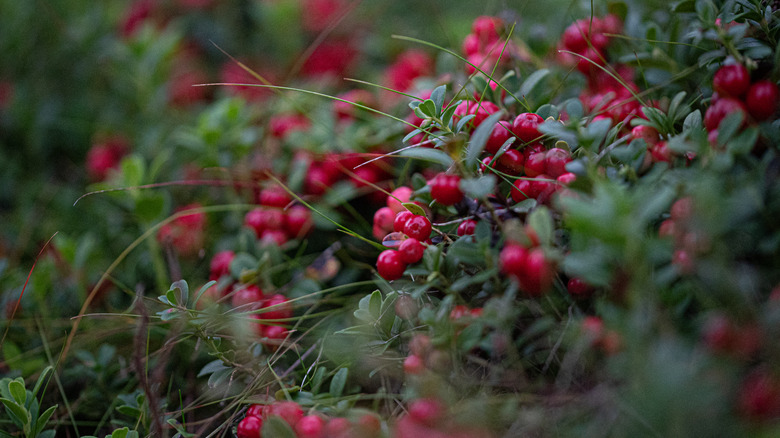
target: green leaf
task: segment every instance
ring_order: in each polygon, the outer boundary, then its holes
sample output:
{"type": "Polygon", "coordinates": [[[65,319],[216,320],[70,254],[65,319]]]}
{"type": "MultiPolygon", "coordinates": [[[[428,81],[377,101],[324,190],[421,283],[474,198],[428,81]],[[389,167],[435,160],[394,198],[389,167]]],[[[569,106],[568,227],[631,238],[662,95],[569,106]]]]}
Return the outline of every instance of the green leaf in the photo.
{"type": "Polygon", "coordinates": [[[426,215],[425,211],[422,207],[415,203],[409,202],[405,202],[407,203],[402,203],[402,206],[415,215],[425,216],[426,215]]]}
{"type": "Polygon", "coordinates": [[[457,336],[457,344],[458,350],[464,353],[468,352],[479,344],[482,337],[483,325],[478,323],[472,323],[465,327],[457,336]]]}
{"type": "Polygon", "coordinates": [[[288,423],[278,416],[269,416],[263,423],[260,436],[278,438],[297,438],[297,436],[288,423]]]}
{"type": "Polygon", "coordinates": [[[49,408],[40,415],[36,421],[35,429],[34,434],[37,435],[41,433],[46,426],[49,419],[57,408],[57,404],[49,408]]]}
{"type": "Polygon", "coordinates": [[[463,101],[459,101],[455,102],[451,102],[447,108],[443,112],[441,118],[443,125],[451,128],[451,121],[455,111],[457,110],[457,106],[463,101]]]}
{"type": "Polygon", "coordinates": [[[143,160],[140,156],[134,154],[126,157],[121,161],[121,168],[125,185],[132,187],[142,185],[144,180],[145,168],[145,164],[143,160]]]}
{"type": "Polygon", "coordinates": [[[551,243],[553,239],[554,228],[554,224],[551,212],[546,206],[540,206],[532,211],[528,216],[527,221],[529,225],[536,233],[542,245],[551,243]]]}
{"type": "Polygon", "coordinates": [[[230,368],[225,365],[221,359],[217,359],[208,363],[201,369],[197,375],[197,377],[201,377],[210,374],[230,368]]]}
{"type": "Polygon", "coordinates": [[[440,114],[442,110],[444,103],[444,98],[446,93],[447,85],[441,85],[432,91],[430,99],[435,105],[435,114],[440,114]]]}
{"type": "Polygon", "coordinates": [[[215,372],[210,376],[207,383],[210,388],[215,388],[218,386],[228,378],[232,372],[232,368],[228,368],[215,372]]]}
{"type": "Polygon", "coordinates": [[[151,222],[160,218],[163,214],[165,203],[164,196],[144,194],[145,195],[140,197],[136,200],[135,207],[135,213],[142,222],[151,222]]]}
{"type": "Polygon", "coordinates": [[[22,406],[18,405],[14,401],[4,398],[0,398],[0,402],[5,406],[12,419],[17,426],[21,428],[29,424],[31,420],[29,412],[22,406]]]}
{"type": "Polygon", "coordinates": [[[400,156],[428,161],[440,164],[446,167],[452,166],[453,162],[452,158],[447,154],[441,150],[437,149],[422,147],[415,147],[417,148],[408,149],[401,152],[400,156]]]}
{"type": "Polygon", "coordinates": [[[527,77],[521,86],[520,91],[520,95],[525,96],[531,94],[550,73],[550,70],[546,69],[541,69],[536,71],[527,77]]]}
{"type": "Polygon", "coordinates": [[[171,287],[169,292],[174,292],[178,289],[180,292],[180,296],[177,300],[178,303],[186,306],[186,305],[189,300],[189,290],[188,285],[186,281],[182,279],[172,283],[171,287]]]}
{"type": "MultiPolygon", "coordinates": [[[[437,117],[436,106],[432,99],[427,99],[420,104],[418,108],[425,116],[429,117],[437,117]]],[[[423,117],[421,118],[427,118],[423,117]]]]}
{"type": "Polygon", "coordinates": [[[313,376],[311,383],[311,389],[313,393],[318,393],[323,381],[326,371],[326,367],[318,367],[313,376]]]}
{"type": "Polygon", "coordinates": [[[686,130],[694,129],[698,129],[702,127],[702,120],[701,111],[697,109],[689,114],[685,119],[683,125],[683,129],[686,130]]]}
{"type": "Polygon", "coordinates": [[[718,144],[723,145],[727,145],[731,139],[741,127],[744,119],[744,115],[743,111],[735,111],[725,116],[718,126],[718,144]]]}
{"type": "Polygon", "coordinates": [[[732,138],[727,147],[729,151],[735,154],[749,154],[755,145],[759,135],[759,130],[755,127],[751,127],[746,129],[734,138],[732,138]]]}
{"type": "Polygon", "coordinates": [[[53,366],[47,366],[41,373],[38,378],[32,392],[33,397],[37,397],[38,393],[44,384],[48,379],[53,372],[53,366]]]}
{"type": "Polygon", "coordinates": [[[329,390],[329,394],[335,398],[341,397],[342,394],[345,387],[348,375],[348,368],[340,368],[336,373],[332,379],[330,385],[329,390]]]}
{"type": "Polygon", "coordinates": [[[457,124],[454,130],[454,132],[461,132],[467,123],[468,124],[475,116],[474,114],[470,114],[461,118],[457,124]]]}
{"type": "Polygon", "coordinates": [[[685,1],[678,2],[672,9],[673,12],[678,13],[692,13],[696,11],[696,0],[683,0],[685,1]]]}
{"type": "Polygon", "coordinates": [[[114,430],[110,436],[112,438],[127,438],[128,432],[129,432],[129,428],[127,427],[123,427],[125,428],[114,430]]]}
{"type": "Polygon", "coordinates": [[[497,183],[497,177],[493,174],[489,174],[478,178],[468,179],[461,179],[459,186],[463,193],[469,197],[481,199],[486,197],[494,191],[497,183]]]}
{"type": "Polygon", "coordinates": [[[216,280],[212,280],[207,283],[200,288],[196,295],[196,297],[193,303],[193,306],[198,302],[203,295],[209,288],[217,283],[217,281],[216,280]]]}
{"type": "Polygon", "coordinates": [[[139,418],[142,413],[142,412],[139,408],[131,406],[126,405],[122,405],[122,406],[117,407],[117,411],[122,414],[125,415],[135,418],[139,418]]]}
{"type": "Polygon", "coordinates": [[[23,381],[18,380],[14,380],[9,383],[9,390],[11,395],[18,405],[25,405],[27,399],[27,395],[25,387],[23,381]]]}
{"type": "Polygon", "coordinates": [[[486,144],[493,130],[497,123],[505,113],[503,109],[492,114],[479,125],[471,136],[466,152],[466,165],[470,167],[474,165],[483,151],[486,144]]]}
{"type": "Polygon", "coordinates": [[[382,295],[380,291],[376,289],[370,296],[368,303],[368,310],[375,319],[379,319],[381,310],[382,302],[382,295]]]}

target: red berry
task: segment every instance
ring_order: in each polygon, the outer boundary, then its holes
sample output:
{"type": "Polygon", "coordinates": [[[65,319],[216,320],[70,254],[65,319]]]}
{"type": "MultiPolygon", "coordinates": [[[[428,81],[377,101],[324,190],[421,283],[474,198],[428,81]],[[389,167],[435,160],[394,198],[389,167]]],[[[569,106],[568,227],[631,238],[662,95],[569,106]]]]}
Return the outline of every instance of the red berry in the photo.
{"type": "Polygon", "coordinates": [[[704,122],[705,128],[710,131],[717,130],[722,120],[728,115],[738,111],[745,113],[747,108],[745,106],[741,101],[726,97],[717,100],[713,105],[709,107],[705,113],[704,122]]]}
{"type": "Polygon", "coordinates": [[[462,318],[466,316],[470,316],[470,310],[467,306],[463,305],[455,305],[451,311],[449,316],[451,320],[457,320],[462,318]]]}
{"type": "Polygon", "coordinates": [[[525,158],[521,152],[515,149],[508,149],[498,158],[495,164],[496,169],[501,172],[516,176],[521,175],[524,169],[525,158]]]}
{"type": "Polygon", "coordinates": [[[654,128],[650,126],[644,125],[638,125],[632,129],[631,134],[634,139],[644,139],[648,147],[652,146],[660,140],[658,131],[654,128]]]}
{"type": "Polygon", "coordinates": [[[546,172],[547,164],[546,158],[547,154],[543,152],[539,152],[531,154],[525,162],[524,168],[525,174],[528,177],[533,178],[546,172]]]}
{"type": "Polygon", "coordinates": [[[562,36],[562,43],[564,47],[570,51],[579,53],[588,47],[590,24],[587,20],[577,20],[566,28],[562,36]]]}
{"type": "Polygon", "coordinates": [[[319,196],[324,194],[336,181],[335,177],[327,171],[324,167],[320,166],[311,165],[304,178],[304,189],[306,193],[319,196]]]}
{"type": "Polygon", "coordinates": [[[288,237],[286,233],[282,230],[274,229],[267,229],[262,232],[260,238],[260,242],[261,246],[272,244],[273,245],[280,246],[284,244],[288,241],[288,237]]]}
{"type": "Polygon", "coordinates": [[[403,207],[402,203],[408,203],[410,200],[413,191],[410,187],[402,186],[395,189],[387,199],[387,206],[396,214],[406,209],[403,207]]]}
{"type": "Polygon", "coordinates": [[[770,118],[775,112],[778,106],[780,99],[780,92],[777,85],[770,81],[765,80],[754,83],[749,89],[747,93],[746,102],[749,113],[757,120],[765,120],[770,118]]]}
{"type": "Polygon", "coordinates": [[[534,113],[522,113],[515,118],[513,122],[512,130],[517,137],[523,142],[528,143],[537,140],[541,135],[538,129],[538,125],[544,121],[541,116],[534,113]]]}
{"type": "Polygon", "coordinates": [[[313,414],[302,417],[295,426],[295,431],[298,438],[321,438],[324,436],[325,420],[316,415],[313,414]]]}
{"type": "Polygon", "coordinates": [[[375,212],[373,220],[373,225],[388,233],[393,231],[395,214],[389,207],[381,207],[375,212]]]}
{"type": "Polygon", "coordinates": [[[406,223],[410,218],[414,216],[414,214],[407,210],[404,210],[396,214],[393,224],[393,230],[396,232],[403,232],[406,223]]]}
{"type": "Polygon", "coordinates": [[[232,297],[232,306],[237,307],[253,304],[259,305],[264,298],[262,290],[256,285],[251,284],[239,288],[235,291],[232,297]]]}
{"type": "Polygon", "coordinates": [[[524,271],[525,275],[519,278],[520,286],[525,292],[533,296],[539,296],[549,290],[552,285],[554,279],[555,273],[551,264],[541,248],[534,248],[529,251],[525,262],[524,271]]]}
{"type": "Polygon", "coordinates": [[[525,269],[528,256],[528,250],[525,248],[515,244],[507,244],[500,253],[500,263],[501,271],[505,274],[519,279],[525,269]]]}
{"type": "Polygon", "coordinates": [[[406,264],[402,261],[400,253],[394,250],[385,250],[378,256],[377,263],[377,269],[380,276],[388,281],[396,280],[402,277],[403,273],[406,268],[406,264]]]}
{"type": "Polygon", "coordinates": [[[246,416],[253,416],[261,418],[265,416],[268,409],[268,405],[258,404],[253,404],[247,409],[246,416]]]}
{"type": "Polygon", "coordinates": [[[286,212],[286,217],[284,222],[286,233],[292,238],[300,238],[308,234],[313,225],[312,217],[309,209],[302,205],[295,205],[286,212]]]}
{"type": "Polygon", "coordinates": [[[256,208],[246,213],[244,220],[244,225],[251,229],[255,231],[256,236],[259,237],[264,229],[265,225],[263,209],[261,208],[256,208]]]}
{"type": "Polygon", "coordinates": [[[734,64],[721,67],[715,74],[713,78],[713,90],[723,96],[728,96],[738,98],[742,96],[747,91],[750,86],[750,75],[746,68],[740,64],[734,64]]]}
{"type": "Polygon", "coordinates": [[[434,426],[444,418],[444,406],[438,400],[430,398],[414,400],[409,406],[408,410],[410,418],[416,422],[428,426],[434,426]]]}
{"type": "Polygon", "coordinates": [[[457,235],[460,236],[469,235],[473,235],[475,231],[476,225],[477,224],[475,220],[469,219],[459,224],[457,231],[457,235]]]}
{"type": "Polygon", "coordinates": [[[358,418],[357,423],[358,429],[365,434],[372,437],[377,435],[381,429],[381,422],[379,418],[375,415],[371,414],[365,414],[358,418]]]}
{"type": "Polygon", "coordinates": [[[670,209],[670,216],[672,220],[680,222],[681,221],[687,221],[691,217],[693,210],[693,202],[692,198],[688,197],[684,197],[675,201],[672,205],[670,209]]]}
{"type": "Polygon", "coordinates": [[[418,262],[422,259],[425,248],[416,238],[410,238],[403,241],[398,248],[398,252],[402,261],[407,264],[413,264],[418,262]]]}
{"type": "Polygon", "coordinates": [[[511,191],[511,196],[514,202],[520,202],[524,200],[530,198],[534,198],[531,196],[532,190],[532,181],[525,179],[517,179],[514,184],[511,191]]]}
{"type": "Polygon", "coordinates": [[[221,276],[230,274],[230,264],[235,256],[235,252],[228,250],[217,252],[212,258],[210,264],[210,280],[218,280],[221,276]]]}
{"type": "Polygon", "coordinates": [[[654,162],[671,162],[671,157],[672,151],[669,149],[666,141],[661,141],[654,145],[650,149],[651,157],[654,162]]]}
{"type": "Polygon", "coordinates": [[[430,182],[431,192],[432,199],[441,204],[447,206],[456,204],[463,198],[463,194],[459,187],[460,180],[460,176],[440,173],[430,182]]]}
{"type": "Polygon", "coordinates": [[[289,331],[285,328],[281,326],[273,325],[262,325],[259,327],[262,327],[261,334],[263,337],[276,342],[268,343],[273,346],[278,346],[283,341],[287,338],[289,331]]]}
{"type": "Polygon", "coordinates": [[[780,416],[780,379],[765,369],[757,369],[750,374],[742,383],[738,396],[738,407],[742,415],[754,420],[766,420],[780,416]]]}
{"type": "Polygon", "coordinates": [[[675,237],[676,233],[676,222],[671,218],[665,220],[660,224],[658,233],[661,238],[675,237]]]}
{"type": "Polygon", "coordinates": [[[464,39],[462,45],[462,49],[463,53],[467,56],[472,56],[476,54],[480,51],[480,43],[478,37],[474,34],[468,34],[464,39]]]}
{"type": "Polygon", "coordinates": [[[564,166],[571,161],[571,157],[568,151],[558,148],[552,148],[546,152],[546,173],[553,178],[556,178],[568,172],[564,166]]]}
{"type": "Polygon", "coordinates": [[[431,222],[424,216],[418,215],[414,215],[405,224],[403,232],[408,236],[416,239],[420,241],[426,241],[431,234],[432,228],[431,222]]]}
{"type": "Polygon", "coordinates": [[[325,428],[325,433],[328,438],[344,438],[353,437],[350,434],[351,424],[347,418],[339,417],[329,419],[325,428]]]}
{"type": "Polygon", "coordinates": [[[277,186],[272,186],[261,190],[258,199],[260,205],[271,207],[282,208],[286,207],[292,200],[288,193],[281,187],[277,186]]]}
{"type": "Polygon", "coordinates": [[[418,356],[422,358],[426,357],[432,348],[432,342],[431,338],[427,335],[423,334],[417,334],[410,340],[409,344],[409,348],[412,354],[418,356]]]}
{"type": "Polygon", "coordinates": [[[567,289],[570,295],[574,296],[576,298],[586,298],[593,294],[593,287],[589,285],[581,279],[577,277],[572,277],[567,284],[567,289]]]}
{"type": "Polygon", "coordinates": [[[409,375],[417,375],[422,374],[425,370],[425,364],[423,360],[417,355],[411,354],[404,360],[403,365],[404,372],[409,375]]]}
{"type": "Polygon", "coordinates": [[[238,438],[260,438],[263,421],[260,417],[254,416],[247,416],[239,423],[237,429],[236,433],[238,438]]]}
{"type": "Polygon", "coordinates": [[[512,123],[505,121],[498,121],[494,127],[485,145],[485,151],[491,154],[495,154],[508,139],[514,135],[511,131],[512,123]]]}
{"type": "Polygon", "coordinates": [[[499,30],[503,25],[503,21],[499,17],[485,16],[481,16],[476,18],[472,24],[472,34],[476,35],[479,41],[483,44],[487,44],[500,39],[499,30]]]}
{"type": "Polygon", "coordinates": [[[576,174],[570,172],[566,172],[558,176],[556,179],[557,182],[564,186],[568,186],[569,185],[576,180],[577,177],[576,174]]]}
{"type": "Polygon", "coordinates": [[[293,306],[286,297],[280,294],[274,294],[264,302],[262,308],[265,309],[269,309],[259,315],[261,319],[274,320],[278,320],[290,318],[293,316],[293,306]]]}
{"type": "Polygon", "coordinates": [[[292,427],[294,428],[299,420],[304,417],[304,413],[301,407],[295,402],[287,401],[273,404],[269,410],[269,415],[279,416],[292,427]]]}

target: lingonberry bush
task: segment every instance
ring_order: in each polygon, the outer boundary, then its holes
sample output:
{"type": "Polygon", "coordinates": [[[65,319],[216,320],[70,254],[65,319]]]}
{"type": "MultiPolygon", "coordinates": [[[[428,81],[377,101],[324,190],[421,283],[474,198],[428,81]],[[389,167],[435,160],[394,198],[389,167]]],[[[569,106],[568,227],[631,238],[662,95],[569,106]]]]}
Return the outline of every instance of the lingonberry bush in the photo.
{"type": "MultiPolygon", "coordinates": [[[[94,5],[69,10],[62,24],[90,61],[72,73],[87,94],[56,88],[51,99],[35,86],[58,82],[26,75],[32,67],[0,67],[0,139],[8,183],[1,196],[14,207],[0,249],[5,323],[0,398],[6,411],[1,436],[357,437],[662,436],[774,436],[780,433],[780,147],[780,4],[765,0],[649,2],[554,2],[565,14],[550,16],[543,5],[520,4],[501,10],[423,12],[406,2],[360,4],[337,0],[285,0],[261,2],[137,0],[121,7],[94,5]],[[54,238],[30,224],[71,218],[76,224],[54,238]],[[26,200],[12,188],[27,180],[49,191],[26,200]],[[21,175],[36,166],[58,170],[49,182],[21,175]],[[116,17],[111,26],[79,27],[89,15],[116,17]],[[16,141],[30,144],[19,159],[10,152],[16,141]],[[74,107],[71,120],[60,116],[64,104],[74,107]]],[[[73,59],[34,22],[43,52],[73,59]]],[[[16,20],[33,16],[31,5],[0,1],[16,20]]],[[[23,41],[10,28],[0,28],[1,41],[23,41]]]]}

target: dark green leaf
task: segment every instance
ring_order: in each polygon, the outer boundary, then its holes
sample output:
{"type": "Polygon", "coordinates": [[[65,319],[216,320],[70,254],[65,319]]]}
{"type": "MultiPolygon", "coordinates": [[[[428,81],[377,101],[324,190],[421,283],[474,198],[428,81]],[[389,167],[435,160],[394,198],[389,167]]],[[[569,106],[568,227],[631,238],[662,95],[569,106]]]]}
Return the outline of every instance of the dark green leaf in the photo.
{"type": "Polygon", "coordinates": [[[11,417],[15,424],[21,428],[30,423],[31,419],[29,413],[24,407],[17,404],[13,401],[5,398],[0,398],[0,400],[6,408],[11,417]]]}
{"type": "Polygon", "coordinates": [[[473,114],[468,114],[470,115],[463,116],[458,122],[454,130],[454,132],[461,132],[466,124],[467,124],[476,116],[473,114]]]}
{"type": "Polygon", "coordinates": [[[548,244],[552,242],[554,230],[554,225],[552,216],[548,208],[541,206],[532,211],[528,216],[527,221],[529,225],[536,233],[539,239],[542,244],[548,244]]]}
{"type": "Polygon", "coordinates": [[[551,72],[547,69],[541,69],[536,71],[527,77],[521,86],[520,91],[520,95],[525,96],[531,94],[551,72]]]}
{"type": "Polygon", "coordinates": [[[461,179],[459,187],[462,190],[464,194],[472,198],[483,199],[492,193],[495,189],[497,182],[496,176],[492,174],[488,174],[478,178],[466,179],[461,179]]]}
{"type": "Polygon", "coordinates": [[[201,377],[215,372],[224,370],[229,368],[223,364],[225,363],[221,359],[217,359],[208,363],[204,366],[201,369],[197,375],[197,377],[201,377]]]}
{"type": "Polygon", "coordinates": [[[444,152],[438,149],[419,147],[408,149],[401,152],[400,156],[428,161],[440,164],[446,167],[452,166],[453,162],[452,158],[444,152]]]}
{"type": "Polygon", "coordinates": [[[41,433],[46,426],[49,419],[57,408],[57,404],[49,408],[41,414],[38,418],[36,422],[35,429],[35,436],[41,433]]]}
{"type": "Polygon", "coordinates": [[[336,398],[341,397],[342,394],[345,387],[348,375],[348,368],[340,368],[336,373],[332,379],[330,385],[329,391],[330,395],[336,398]]]}
{"type": "Polygon", "coordinates": [[[446,92],[446,85],[441,85],[432,91],[430,99],[435,105],[435,114],[441,114],[444,103],[444,99],[446,92]]]}
{"type": "Polygon", "coordinates": [[[269,416],[263,423],[261,432],[261,436],[265,437],[282,438],[297,438],[295,433],[287,422],[280,417],[276,416],[269,416]]]}

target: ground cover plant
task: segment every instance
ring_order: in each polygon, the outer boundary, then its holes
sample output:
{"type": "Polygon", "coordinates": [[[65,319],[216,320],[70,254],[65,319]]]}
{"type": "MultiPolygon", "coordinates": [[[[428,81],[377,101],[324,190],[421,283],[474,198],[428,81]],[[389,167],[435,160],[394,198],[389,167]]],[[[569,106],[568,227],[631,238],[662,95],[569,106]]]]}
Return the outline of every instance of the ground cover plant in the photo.
{"type": "Polygon", "coordinates": [[[345,0],[60,2],[46,4],[0,0],[0,51],[9,61],[0,66],[0,218],[0,277],[3,317],[0,437],[341,437],[776,436],[780,431],[780,212],[780,3],[765,0],[554,2],[561,14],[528,2],[491,2],[454,9],[445,2],[349,2],[345,0]]]}

